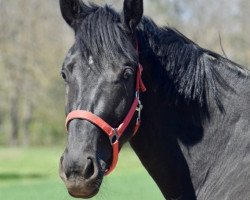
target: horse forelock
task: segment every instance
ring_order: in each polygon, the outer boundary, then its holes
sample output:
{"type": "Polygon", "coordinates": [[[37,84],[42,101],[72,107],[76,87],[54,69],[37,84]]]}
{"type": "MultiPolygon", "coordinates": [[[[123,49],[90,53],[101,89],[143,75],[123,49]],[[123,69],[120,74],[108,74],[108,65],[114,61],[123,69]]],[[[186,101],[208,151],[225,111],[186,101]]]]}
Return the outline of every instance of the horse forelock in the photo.
{"type": "Polygon", "coordinates": [[[122,28],[121,15],[107,5],[103,7],[98,7],[98,9],[93,9],[93,11],[83,18],[79,20],[79,22],[75,37],[76,41],[76,45],[84,59],[88,60],[90,56],[97,58],[103,58],[110,60],[118,59],[122,55],[126,57],[130,62],[135,63],[137,62],[136,54],[133,53],[134,49],[130,41],[130,38],[122,28]]]}

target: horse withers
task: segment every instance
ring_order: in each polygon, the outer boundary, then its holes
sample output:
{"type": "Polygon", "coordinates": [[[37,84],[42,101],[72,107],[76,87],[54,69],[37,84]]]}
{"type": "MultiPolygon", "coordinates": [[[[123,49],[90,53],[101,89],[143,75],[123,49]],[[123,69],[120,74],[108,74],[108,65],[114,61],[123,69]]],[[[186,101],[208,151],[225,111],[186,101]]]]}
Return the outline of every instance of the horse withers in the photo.
{"type": "Polygon", "coordinates": [[[75,41],[68,53],[64,62],[61,73],[66,85],[66,127],[68,131],[68,143],[60,162],[60,175],[65,183],[69,193],[74,197],[89,198],[97,194],[104,176],[112,171],[116,164],[119,150],[128,140],[144,166],[157,184],[165,198],[190,200],[197,199],[206,200],[223,199],[247,199],[250,195],[250,78],[249,72],[239,65],[211,51],[202,48],[177,31],[166,27],[159,27],[151,20],[143,15],[143,0],[125,0],[122,12],[118,13],[108,6],[101,7],[93,4],[87,5],[80,0],[60,0],[62,16],[75,32],[75,41]],[[145,92],[144,82],[147,89],[145,92]]]}

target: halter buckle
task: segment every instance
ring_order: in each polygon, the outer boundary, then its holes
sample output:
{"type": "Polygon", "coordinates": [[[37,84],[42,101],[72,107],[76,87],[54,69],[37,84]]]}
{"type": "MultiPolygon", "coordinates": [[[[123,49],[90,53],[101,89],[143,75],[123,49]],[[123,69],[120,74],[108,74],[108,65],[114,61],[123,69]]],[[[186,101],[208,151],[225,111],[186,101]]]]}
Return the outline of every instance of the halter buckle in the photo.
{"type": "Polygon", "coordinates": [[[137,124],[141,119],[141,112],[143,108],[143,106],[140,100],[139,101],[138,105],[136,109],[136,110],[138,113],[137,120],[137,124]]]}
{"type": "Polygon", "coordinates": [[[139,91],[136,91],[135,93],[135,97],[140,101],[140,95],[139,91]]]}

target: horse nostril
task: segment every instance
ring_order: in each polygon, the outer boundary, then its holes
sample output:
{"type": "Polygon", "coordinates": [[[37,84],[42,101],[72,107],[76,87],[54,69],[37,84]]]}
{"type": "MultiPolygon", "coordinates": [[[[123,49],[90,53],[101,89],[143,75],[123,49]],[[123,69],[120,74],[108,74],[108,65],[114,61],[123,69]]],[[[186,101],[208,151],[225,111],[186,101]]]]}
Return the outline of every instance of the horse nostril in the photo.
{"type": "Polygon", "coordinates": [[[70,171],[66,171],[65,174],[67,179],[69,179],[71,175],[71,172],[70,171]]]}
{"type": "Polygon", "coordinates": [[[81,175],[81,170],[80,166],[76,165],[72,165],[72,166],[68,168],[65,172],[65,174],[67,178],[67,179],[74,178],[75,178],[81,175]]]}
{"type": "Polygon", "coordinates": [[[88,180],[89,179],[94,175],[95,169],[93,160],[90,158],[89,159],[88,157],[87,162],[85,166],[84,174],[84,178],[88,180]]]}
{"type": "Polygon", "coordinates": [[[65,174],[68,180],[70,178],[75,178],[81,175],[81,174],[80,170],[76,169],[78,170],[74,169],[72,170],[66,171],[65,174]]]}
{"type": "Polygon", "coordinates": [[[61,156],[60,160],[60,164],[62,164],[64,159],[64,156],[61,156]]]}

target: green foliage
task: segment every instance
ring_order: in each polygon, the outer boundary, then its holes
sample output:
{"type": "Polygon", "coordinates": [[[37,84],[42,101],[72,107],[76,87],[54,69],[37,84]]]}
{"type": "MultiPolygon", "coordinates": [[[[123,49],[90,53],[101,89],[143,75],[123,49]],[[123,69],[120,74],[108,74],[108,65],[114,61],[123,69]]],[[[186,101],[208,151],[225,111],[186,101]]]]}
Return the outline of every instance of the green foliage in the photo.
{"type": "MultiPolygon", "coordinates": [[[[20,149],[0,148],[0,198],[6,200],[30,200],[28,199],[37,200],[42,200],[51,199],[55,200],[72,199],[67,193],[66,189],[58,175],[58,164],[60,156],[63,151],[63,148],[36,148],[20,149]]],[[[119,163],[114,173],[107,177],[105,177],[99,195],[93,199],[124,200],[139,200],[137,199],[149,200],[153,199],[157,200],[164,199],[156,185],[151,179],[134,154],[129,148],[124,148],[120,155],[119,163]]]]}
{"type": "MultiPolygon", "coordinates": [[[[44,0],[45,1],[29,0],[0,0],[0,78],[0,145],[18,144],[21,145],[50,145],[56,143],[61,143],[65,142],[64,117],[64,84],[59,75],[61,66],[66,52],[73,43],[74,36],[72,31],[63,20],[59,8],[58,1],[44,0]]],[[[206,0],[189,0],[185,1],[179,0],[158,0],[152,1],[148,0],[144,0],[145,9],[145,14],[150,16],[157,24],[173,26],[203,47],[213,50],[222,54],[221,43],[226,54],[229,58],[243,65],[250,66],[250,36],[249,38],[250,25],[248,20],[250,4],[248,0],[233,0],[228,3],[228,1],[212,1],[208,4],[206,0]]],[[[114,5],[121,9],[124,0],[91,0],[98,4],[102,4],[106,3],[114,5]]]]}
{"type": "Polygon", "coordinates": [[[15,0],[6,1],[0,0],[0,11],[3,15],[0,20],[0,27],[1,31],[0,36],[0,78],[1,82],[0,87],[0,144],[26,144],[39,145],[43,144],[50,145],[56,141],[59,143],[65,139],[63,136],[65,132],[63,127],[64,121],[64,83],[60,79],[60,69],[65,53],[69,47],[68,43],[70,34],[69,29],[65,28],[64,22],[61,18],[57,1],[15,0]],[[16,140],[14,143],[10,140],[16,140]]]}

